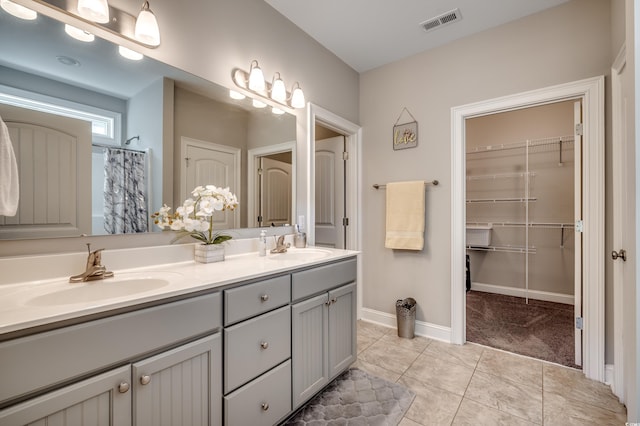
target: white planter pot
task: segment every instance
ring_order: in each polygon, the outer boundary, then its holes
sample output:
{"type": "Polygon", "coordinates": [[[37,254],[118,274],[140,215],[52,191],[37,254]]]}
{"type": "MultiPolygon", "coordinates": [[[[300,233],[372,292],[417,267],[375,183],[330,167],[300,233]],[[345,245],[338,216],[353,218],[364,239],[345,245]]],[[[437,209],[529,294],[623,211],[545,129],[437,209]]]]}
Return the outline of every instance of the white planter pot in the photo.
{"type": "Polygon", "coordinates": [[[195,247],[194,256],[195,261],[201,263],[211,263],[215,262],[224,261],[225,255],[224,245],[218,244],[197,244],[193,247],[195,247]]]}

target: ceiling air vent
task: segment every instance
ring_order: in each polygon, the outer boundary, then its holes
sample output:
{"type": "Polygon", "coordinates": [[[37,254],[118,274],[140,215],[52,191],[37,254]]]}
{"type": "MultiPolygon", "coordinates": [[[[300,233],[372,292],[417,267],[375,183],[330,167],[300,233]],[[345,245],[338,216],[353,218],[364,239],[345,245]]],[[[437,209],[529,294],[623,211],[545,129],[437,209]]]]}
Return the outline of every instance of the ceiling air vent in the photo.
{"type": "Polygon", "coordinates": [[[420,23],[420,25],[426,33],[427,32],[439,28],[451,23],[456,22],[462,19],[462,17],[458,8],[447,12],[433,18],[427,20],[420,23]]]}

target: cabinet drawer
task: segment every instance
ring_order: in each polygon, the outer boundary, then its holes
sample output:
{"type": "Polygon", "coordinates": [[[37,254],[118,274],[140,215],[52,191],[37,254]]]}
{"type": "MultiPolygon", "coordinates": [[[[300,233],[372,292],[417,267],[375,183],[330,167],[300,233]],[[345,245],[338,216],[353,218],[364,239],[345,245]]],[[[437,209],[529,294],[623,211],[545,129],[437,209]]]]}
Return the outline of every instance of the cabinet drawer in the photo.
{"type": "Polygon", "coordinates": [[[250,425],[254,426],[265,425],[274,425],[291,411],[291,362],[287,361],[224,398],[225,414],[225,426],[242,425],[250,425]]]}
{"type": "Polygon", "coordinates": [[[291,324],[290,307],[286,306],[279,309],[228,328],[224,330],[224,394],[228,393],[289,358],[291,354],[291,324]]]}
{"type": "Polygon", "coordinates": [[[221,298],[219,292],[144,309],[12,340],[0,343],[0,403],[80,376],[130,359],[220,327],[221,323],[221,298]]]}
{"type": "Polygon", "coordinates": [[[290,276],[286,275],[242,286],[224,291],[225,317],[225,326],[230,325],[239,321],[252,317],[279,307],[289,303],[291,298],[290,287],[290,276]]]}
{"type": "Polygon", "coordinates": [[[317,267],[306,271],[296,272],[292,274],[292,292],[293,300],[298,300],[339,286],[345,284],[355,281],[357,276],[357,261],[356,258],[333,264],[317,267]]]}

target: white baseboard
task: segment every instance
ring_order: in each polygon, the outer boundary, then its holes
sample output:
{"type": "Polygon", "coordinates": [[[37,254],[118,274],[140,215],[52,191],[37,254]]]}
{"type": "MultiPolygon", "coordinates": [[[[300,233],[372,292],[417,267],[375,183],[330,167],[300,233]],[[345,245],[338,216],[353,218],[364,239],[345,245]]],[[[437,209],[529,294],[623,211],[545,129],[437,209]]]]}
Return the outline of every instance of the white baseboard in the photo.
{"type": "MultiPolygon", "coordinates": [[[[414,333],[417,335],[449,343],[451,342],[451,328],[416,320],[414,333]]],[[[396,329],[397,327],[396,315],[367,308],[362,308],[362,315],[361,319],[384,326],[396,329]]]]}
{"type": "Polygon", "coordinates": [[[604,383],[610,386],[613,392],[614,386],[614,377],[615,379],[614,372],[614,365],[612,364],[605,364],[605,379],[604,383]]]}
{"type": "Polygon", "coordinates": [[[522,288],[509,287],[496,285],[472,282],[471,289],[478,291],[520,297],[528,297],[532,299],[553,302],[574,305],[574,301],[575,299],[573,295],[564,294],[533,290],[526,290],[522,288]]]}

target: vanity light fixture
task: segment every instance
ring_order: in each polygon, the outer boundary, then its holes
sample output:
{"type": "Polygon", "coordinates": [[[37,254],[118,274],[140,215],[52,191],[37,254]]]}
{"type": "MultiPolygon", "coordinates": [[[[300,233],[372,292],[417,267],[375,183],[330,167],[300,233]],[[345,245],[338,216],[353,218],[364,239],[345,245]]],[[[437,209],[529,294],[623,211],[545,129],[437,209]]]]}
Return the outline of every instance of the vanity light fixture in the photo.
{"type": "Polygon", "coordinates": [[[120,55],[127,59],[137,61],[142,59],[144,55],[140,53],[134,51],[123,46],[119,46],[118,49],[120,55]]]}
{"type": "MultiPolygon", "coordinates": [[[[160,33],[157,20],[149,5],[149,1],[143,0],[141,9],[137,17],[125,11],[109,5],[107,0],[33,0],[33,9],[37,12],[49,16],[55,16],[58,20],[116,44],[138,51],[137,46],[153,49],[160,45],[160,33]]],[[[138,59],[142,57],[138,52],[133,55],[138,59]]],[[[0,0],[3,4],[11,0],[0,0]]]]}
{"type": "Polygon", "coordinates": [[[287,95],[285,86],[279,72],[276,72],[273,78],[271,88],[271,98],[278,102],[286,102],[287,95]]]}
{"type": "Polygon", "coordinates": [[[306,104],[304,94],[298,82],[295,82],[292,88],[291,105],[292,107],[297,108],[304,108],[305,104],[306,104]]]}
{"type": "Polygon", "coordinates": [[[252,105],[256,108],[264,108],[268,105],[263,102],[259,100],[255,99],[252,100],[252,105]]]}
{"type": "Polygon", "coordinates": [[[259,102],[270,104],[278,109],[284,112],[291,112],[291,108],[304,108],[306,105],[304,94],[298,82],[294,83],[291,93],[287,92],[285,84],[279,72],[275,73],[273,78],[270,83],[265,81],[263,73],[258,64],[258,60],[253,60],[250,66],[249,73],[236,67],[232,72],[232,77],[234,82],[238,87],[255,95],[265,100],[265,102],[259,102]]]}
{"type": "Polygon", "coordinates": [[[158,23],[156,17],[150,9],[148,1],[145,1],[142,6],[141,10],[136,20],[134,35],[137,40],[143,43],[153,46],[160,46],[160,33],[158,23]]]}
{"type": "Polygon", "coordinates": [[[99,23],[109,23],[109,6],[107,0],[78,0],[77,7],[78,14],[82,17],[88,20],[99,23]]]}
{"type": "Polygon", "coordinates": [[[249,78],[248,83],[248,88],[255,92],[261,92],[265,90],[266,86],[263,73],[259,65],[257,60],[253,60],[250,66],[249,78]]]}
{"type": "Polygon", "coordinates": [[[95,36],[88,32],[75,27],[65,23],[65,32],[70,36],[80,41],[85,42],[92,42],[95,40],[95,36]]]}
{"type": "Polygon", "coordinates": [[[245,99],[246,96],[245,95],[234,90],[230,90],[229,93],[229,94],[232,99],[239,100],[245,99]]]}
{"type": "Polygon", "coordinates": [[[18,18],[26,20],[35,20],[37,17],[37,12],[26,7],[13,2],[9,0],[0,0],[0,7],[8,13],[18,18]]]}

